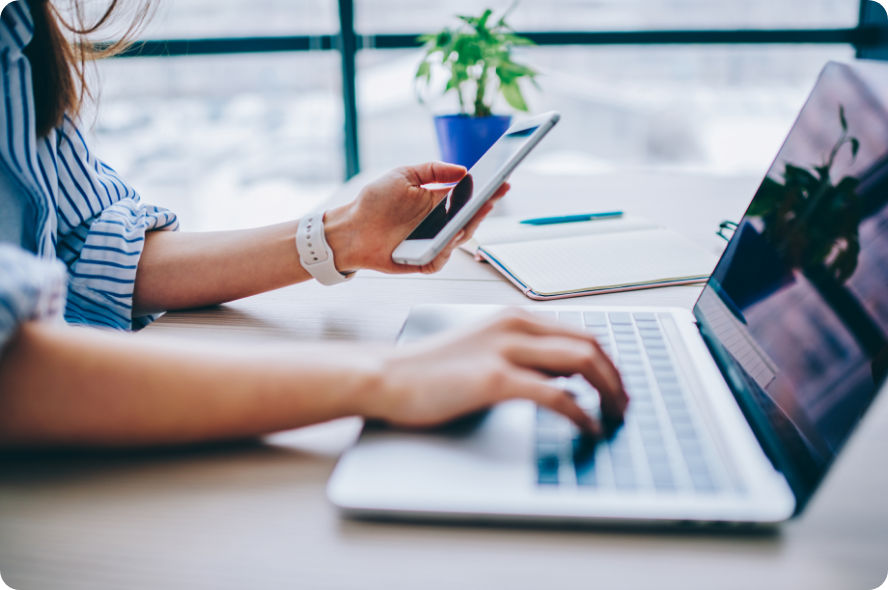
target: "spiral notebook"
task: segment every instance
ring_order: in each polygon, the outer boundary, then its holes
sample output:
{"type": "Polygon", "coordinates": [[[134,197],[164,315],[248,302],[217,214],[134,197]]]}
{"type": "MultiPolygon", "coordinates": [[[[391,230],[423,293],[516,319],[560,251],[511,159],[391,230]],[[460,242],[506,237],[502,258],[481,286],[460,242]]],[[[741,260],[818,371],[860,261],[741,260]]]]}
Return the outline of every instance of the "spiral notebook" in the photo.
{"type": "Polygon", "coordinates": [[[531,299],[543,300],[673,285],[691,284],[706,281],[718,259],[701,247],[673,231],[642,218],[625,216],[621,218],[541,226],[529,226],[509,218],[488,219],[479,229],[473,240],[463,247],[488,262],[531,299]]]}

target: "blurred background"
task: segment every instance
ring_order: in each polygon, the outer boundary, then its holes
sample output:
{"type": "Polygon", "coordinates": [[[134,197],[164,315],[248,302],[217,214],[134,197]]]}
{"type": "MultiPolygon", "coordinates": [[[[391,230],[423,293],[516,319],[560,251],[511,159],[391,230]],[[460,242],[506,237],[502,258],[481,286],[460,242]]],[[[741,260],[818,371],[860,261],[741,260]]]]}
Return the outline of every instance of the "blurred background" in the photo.
{"type": "MultiPolygon", "coordinates": [[[[338,49],[324,47],[323,38],[340,34],[340,4],[337,0],[160,0],[156,15],[142,35],[143,39],[185,39],[308,36],[310,47],[304,51],[120,58],[100,61],[96,72],[102,88],[97,111],[86,118],[98,153],[129,180],[147,201],[175,209],[187,230],[242,227],[297,217],[334,191],[354,170],[347,170],[342,59],[338,49]]],[[[763,175],[825,61],[851,59],[856,51],[847,43],[631,45],[548,45],[521,49],[515,59],[538,69],[540,90],[526,87],[531,112],[558,109],[563,120],[527,163],[542,174],[595,174],[661,168],[711,175],[763,175]]],[[[776,29],[841,29],[857,27],[861,2],[851,0],[524,0],[513,9],[508,22],[519,31],[616,31],[776,29]]],[[[453,106],[446,102],[418,103],[412,77],[423,52],[418,48],[392,49],[361,48],[356,55],[356,123],[360,170],[372,174],[395,166],[438,158],[431,116],[453,106]]],[[[480,14],[483,5],[467,0],[435,4],[416,0],[353,0],[354,32],[368,46],[376,35],[427,33],[455,24],[453,14],[480,14]]],[[[486,4],[502,13],[512,0],[486,4]]]]}

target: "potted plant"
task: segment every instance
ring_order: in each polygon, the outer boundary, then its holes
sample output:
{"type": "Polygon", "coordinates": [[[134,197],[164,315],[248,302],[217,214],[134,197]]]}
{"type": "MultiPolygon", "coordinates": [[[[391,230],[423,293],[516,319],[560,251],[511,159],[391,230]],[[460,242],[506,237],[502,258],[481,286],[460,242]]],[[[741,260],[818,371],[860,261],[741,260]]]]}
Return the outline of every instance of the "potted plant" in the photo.
{"type": "Polygon", "coordinates": [[[494,100],[499,93],[510,106],[519,111],[529,110],[518,82],[525,79],[535,82],[536,71],[512,60],[511,54],[513,47],[534,44],[529,39],[519,36],[505,22],[508,12],[491,24],[492,10],[487,9],[479,16],[458,16],[460,23],[456,28],[445,28],[438,33],[425,35],[419,38],[424,44],[425,54],[416,71],[415,80],[417,87],[431,88],[435,70],[442,70],[449,75],[442,94],[455,93],[458,99],[460,113],[435,116],[435,126],[443,160],[470,167],[509,127],[512,118],[508,115],[493,115],[492,108],[494,100]]]}

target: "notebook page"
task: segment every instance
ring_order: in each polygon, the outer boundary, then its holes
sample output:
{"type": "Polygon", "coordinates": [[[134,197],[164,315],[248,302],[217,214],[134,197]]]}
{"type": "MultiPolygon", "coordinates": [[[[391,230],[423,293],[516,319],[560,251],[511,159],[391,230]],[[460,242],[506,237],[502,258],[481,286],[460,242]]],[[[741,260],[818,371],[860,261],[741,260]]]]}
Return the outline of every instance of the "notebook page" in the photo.
{"type": "Polygon", "coordinates": [[[532,225],[519,223],[524,218],[514,217],[493,217],[485,219],[476,231],[474,237],[461,247],[473,254],[479,247],[508,242],[521,242],[572,236],[620,232],[654,228],[658,227],[655,223],[642,217],[624,216],[616,219],[603,219],[580,222],[564,223],[545,225],[532,225]]]}
{"type": "Polygon", "coordinates": [[[483,247],[485,251],[528,287],[542,295],[555,295],[598,288],[605,289],[629,288],[655,282],[693,278],[710,275],[717,261],[714,256],[675,232],[664,228],[580,236],[528,242],[516,242],[483,247]]]}

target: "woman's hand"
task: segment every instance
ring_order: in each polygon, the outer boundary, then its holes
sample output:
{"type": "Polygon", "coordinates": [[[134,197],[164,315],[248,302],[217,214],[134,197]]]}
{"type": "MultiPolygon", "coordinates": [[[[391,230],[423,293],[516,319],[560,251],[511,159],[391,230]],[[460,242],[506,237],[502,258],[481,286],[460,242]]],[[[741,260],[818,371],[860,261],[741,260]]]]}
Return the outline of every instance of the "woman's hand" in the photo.
{"type": "Polygon", "coordinates": [[[603,418],[620,421],[628,403],[618,371],[592,336],[559,324],[547,323],[526,312],[516,310],[504,313],[479,328],[447,335],[393,351],[385,363],[381,390],[366,394],[358,413],[402,426],[421,427],[438,424],[509,399],[525,398],[565,415],[586,432],[601,434],[601,426],[579,407],[570,393],[554,384],[552,377],[580,374],[599,391],[603,418]]]}
{"type": "Polygon", "coordinates": [[[334,254],[338,270],[344,272],[361,269],[371,269],[389,273],[436,272],[442,268],[455,248],[470,238],[479,224],[492,208],[494,202],[507,192],[509,185],[505,183],[489,202],[485,204],[466,226],[434,260],[423,266],[400,265],[392,261],[391,255],[394,250],[441,200],[450,188],[430,189],[422,186],[431,183],[456,183],[466,175],[466,169],[461,166],[439,162],[431,162],[420,165],[398,168],[365,187],[353,202],[327,212],[325,219],[325,236],[334,254]]]}

